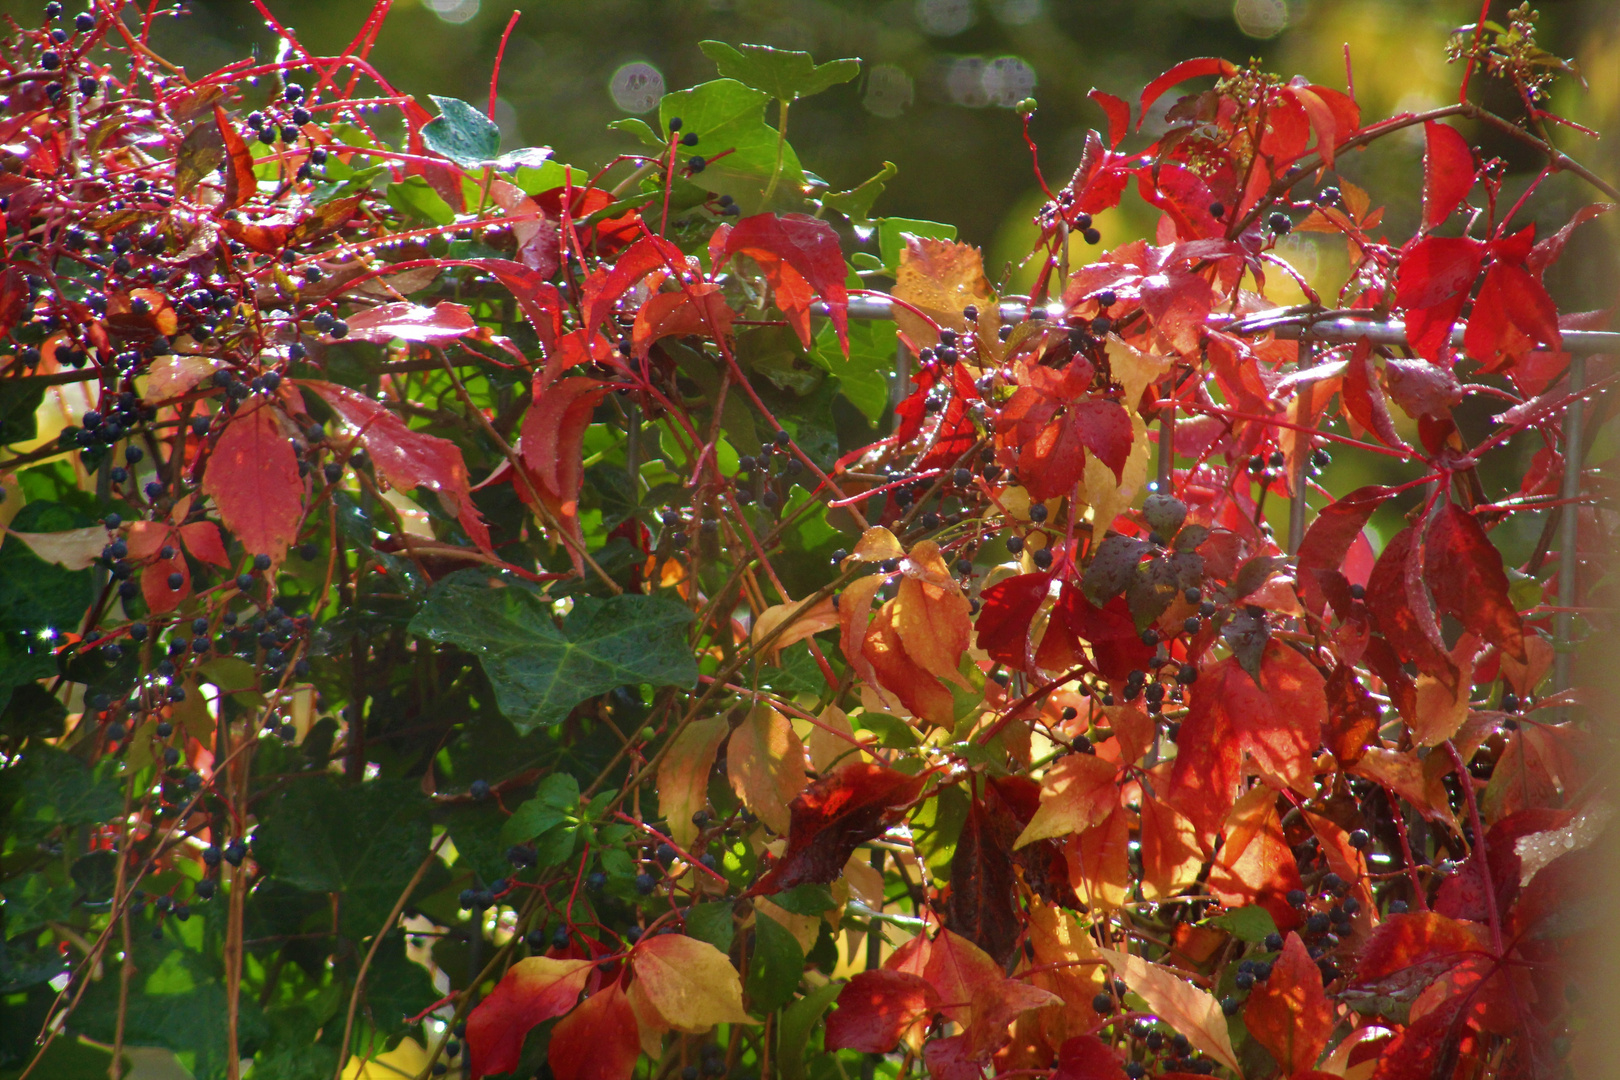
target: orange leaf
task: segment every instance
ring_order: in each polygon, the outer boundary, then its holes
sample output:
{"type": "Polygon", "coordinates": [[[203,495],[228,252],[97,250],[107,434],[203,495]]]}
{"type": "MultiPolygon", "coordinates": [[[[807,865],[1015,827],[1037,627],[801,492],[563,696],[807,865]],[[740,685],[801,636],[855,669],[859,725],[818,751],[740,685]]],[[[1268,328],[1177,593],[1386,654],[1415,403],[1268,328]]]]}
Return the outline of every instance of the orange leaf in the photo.
{"type": "MultiPolygon", "coordinates": [[[[1000,318],[993,291],[984,273],[982,257],[977,247],[957,242],[908,236],[900,258],[893,295],[921,311],[942,327],[964,331],[969,328],[961,312],[970,305],[978,307],[980,315],[976,330],[988,340],[995,340],[1000,318]]],[[[931,326],[909,310],[897,307],[894,316],[897,327],[917,346],[931,346],[937,342],[937,334],[931,326]]]]}
{"type": "Polygon", "coordinates": [[[955,712],[953,696],[938,680],[919,665],[906,650],[896,624],[896,601],[885,603],[867,631],[862,649],[882,687],[894,694],[913,715],[937,726],[948,727],[954,723],[955,712]]]}
{"type": "Polygon", "coordinates": [[[295,535],[301,517],[304,488],[289,436],[284,431],[274,410],[267,404],[241,411],[229,421],[208,459],[201,490],[213,499],[224,523],[251,554],[268,554],[274,562],[280,562],[295,535]]]}
{"type": "Polygon", "coordinates": [[[1327,1043],[1335,1022],[1334,1010],[1324,991],[1321,972],[1311,959],[1298,934],[1290,932],[1269,978],[1254,989],[1244,1009],[1244,1017],[1249,1033],[1268,1049],[1285,1074],[1294,1074],[1314,1067],[1327,1043]]]}
{"type": "Polygon", "coordinates": [[[720,744],[730,730],[724,717],[711,717],[693,721],[674,739],[659,766],[657,785],[660,808],[667,820],[670,839],[683,848],[689,847],[698,832],[691,816],[706,805],[708,780],[720,744]]]}
{"type": "Polygon", "coordinates": [[[467,1041],[473,1077],[510,1071],[518,1065],[525,1036],[535,1025],[573,1009],[593,967],[591,961],[533,956],[515,963],[487,997],[467,1016],[467,1041]]]}
{"type": "Polygon", "coordinates": [[[740,725],[732,731],[727,751],[727,769],[732,786],[743,803],[775,832],[786,835],[790,824],[789,804],[804,788],[806,783],[804,749],[790,722],[779,712],[763,704],[754,707],[740,725]]]}
{"type": "Polygon", "coordinates": [[[1101,822],[1068,841],[1065,853],[1069,864],[1070,878],[1080,899],[1089,906],[1116,908],[1125,903],[1131,882],[1129,859],[1130,828],[1132,815],[1125,807],[1115,806],[1111,813],[1101,822]]]}
{"type": "Polygon", "coordinates": [[[1178,893],[1196,881],[1203,862],[1195,829],[1187,818],[1162,801],[1144,794],[1141,805],[1140,827],[1144,898],[1150,900],[1161,899],[1178,893]]]}
{"type": "Polygon", "coordinates": [[[698,283],[684,286],[681,292],[660,292],[649,298],[638,311],[631,331],[635,356],[645,359],[652,344],[667,336],[696,336],[717,339],[730,337],[736,314],[725,302],[719,284],[698,283]]]}
{"type": "Polygon", "coordinates": [[[1303,887],[1296,860],[1285,838],[1276,805],[1277,795],[1271,788],[1260,784],[1238,801],[1227,820],[1225,840],[1213,863],[1208,879],[1209,891],[1224,905],[1235,907],[1257,904],[1268,911],[1279,928],[1286,930],[1300,925],[1300,914],[1285,901],[1288,890],[1303,887]]]}
{"type": "Polygon", "coordinates": [[[1099,947],[1099,952],[1126,982],[1130,990],[1143,998],[1151,1011],[1159,1016],[1174,1030],[1187,1037],[1194,1047],[1241,1075],[1224,1014],[1218,1001],[1211,995],[1186,981],[1180,973],[1127,953],[1099,947]]]}
{"type": "Polygon", "coordinates": [[[1093,754],[1073,753],[1061,758],[1047,770],[1041,781],[1041,804],[1015,842],[1015,849],[1040,839],[1079,833],[1104,820],[1118,803],[1115,765],[1093,754]]]}
{"type": "Polygon", "coordinates": [[[958,670],[958,666],[969,645],[972,632],[971,605],[949,573],[936,544],[924,540],[912,549],[894,603],[894,624],[902,644],[912,661],[931,674],[970,690],[971,686],[958,670]]]}
{"type": "MultiPolygon", "coordinates": [[[[838,626],[841,618],[828,597],[811,606],[798,615],[785,630],[773,640],[767,651],[770,662],[775,663],[782,650],[815,634],[838,626]]],[[[751,637],[756,644],[767,637],[800,609],[801,602],[792,601],[767,608],[758,615],[754,622],[751,637]]]]}

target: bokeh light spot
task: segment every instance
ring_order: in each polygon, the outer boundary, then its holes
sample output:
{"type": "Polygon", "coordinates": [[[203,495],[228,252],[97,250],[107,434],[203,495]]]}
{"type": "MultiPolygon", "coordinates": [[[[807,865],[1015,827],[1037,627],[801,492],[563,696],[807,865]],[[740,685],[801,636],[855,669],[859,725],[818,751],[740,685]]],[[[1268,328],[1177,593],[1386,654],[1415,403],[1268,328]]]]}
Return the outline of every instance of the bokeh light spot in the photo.
{"type": "Polygon", "coordinates": [[[914,89],[912,79],[902,68],[893,64],[877,64],[870,69],[863,104],[868,111],[877,116],[885,118],[896,118],[914,102],[914,89]]]}
{"type": "Polygon", "coordinates": [[[480,0],[424,0],[425,6],[436,14],[443,21],[456,25],[464,24],[477,16],[481,5],[480,0]]]}
{"type": "Polygon", "coordinates": [[[620,109],[633,114],[645,113],[653,109],[664,94],[666,81],[658,69],[645,62],[638,61],[623,65],[615,71],[610,81],[610,93],[615,103],[620,109]]]}
{"type": "Polygon", "coordinates": [[[953,36],[967,29],[977,21],[977,13],[974,0],[916,0],[916,16],[919,26],[928,34],[941,37],[953,36]]]}
{"type": "Polygon", "coordinates": [[[1263,39],[1274,37],[1289,25],[1289,12],[1286,0],[1234,0],[1233,16],[1240,30],[1248,36],[1263,39]]]}
{"type": "Polygon", "coordinates": [[[1033,68],[1018,56],[1002,56],[992,60],[985,66],[981,78],[985,93],[990,103],[1010,108],[1033,93],[1036,86],[1036,74],[1033,68]]]}

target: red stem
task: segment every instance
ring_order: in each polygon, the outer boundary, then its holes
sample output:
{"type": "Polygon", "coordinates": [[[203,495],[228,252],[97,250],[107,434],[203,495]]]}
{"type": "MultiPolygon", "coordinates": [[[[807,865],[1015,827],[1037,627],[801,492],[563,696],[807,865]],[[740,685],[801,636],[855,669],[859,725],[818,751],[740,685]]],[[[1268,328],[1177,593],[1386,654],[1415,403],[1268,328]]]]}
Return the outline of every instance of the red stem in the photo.
{"type": "Polygon", "coordinates": [[[510,36],[520,17],[521,11],[514,9],[502,35],[493,64],[490,86],[488,108],[488,117],[493,122],[495,118],[495,109],[497,98],[498,81],[505,50],[510,36]]]}

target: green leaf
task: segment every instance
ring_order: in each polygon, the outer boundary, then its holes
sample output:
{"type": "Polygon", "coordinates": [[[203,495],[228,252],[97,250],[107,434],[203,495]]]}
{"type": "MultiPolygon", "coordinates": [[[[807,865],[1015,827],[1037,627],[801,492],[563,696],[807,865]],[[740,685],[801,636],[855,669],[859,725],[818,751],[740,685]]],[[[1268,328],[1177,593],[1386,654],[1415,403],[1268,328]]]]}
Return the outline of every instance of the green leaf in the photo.
{"type": "MultiPolygon", "coordinates": [[[[63,735],[66,707],[42,686],[33,682],[26,682],[22,685],[9,688],[3,692],[9,696],[9,701],[0,712],[0,733],[18,743],[28,738],[57,738],[63,735]]],[[[5,666],[0,660],[0,670],[5,666]]],[[[54,672],[46,671],[45,676],[54,672]]]]}
{"type": "Polygon", "coordinates": [[[822,92],[834,85],[850,81],[858,75],[861,61],[854,58],[839,59],[817,65],[809,52],[785,50],[754,44],[743,44],[737,47],[715,40],[706,40],[699,43],[700,50],[716,64],[720,75],[737,80],[782,101],[790,102],[822,92]]]}
{"type": "Polygon", "coordinates": [[[821,196],[821,205],[844,214],[854,222],[867,222],[870,210],[877,197],[883,193],[887,181],[897,175],[897,167],[891,162],[885,161],[880,171],[859,185],[847,191],[828,193],[821,196]]]}
{"type": "Polygon", "coordinates": [[[886,320],[851,322],[849,329],[849,356],[845,358],[831,323],[823,321],[818,329],[809,359],[838,378],[840,391],[874,425],[881,419],[890,402],[890,380],[896,364],[897,335],[894,324],[886,320]]]}
{"type": "Polygon", "coordinates": [[[254,840],[254,855],[269,877],[305,891],[342,894],[342,923],[350,935],[373,935],[428,851],[430,828],[427,817],[430,806],[417,784],[406,780],[377,780],[346,787],[333,777],[323,776],[295,782],[259,811],[261,823],[254,840]]]}
{"type": "MultiPolygon", "coordinates": [[[[715,161],[691,180],[716,194],[730,194],[747,215],[765,210],[763,195],[777,164],[778,132],[764,122],[764,109],[771,96],[732,79],[719,79],[664,96],[660,104],[660,122],[666,131],[670,120],[679,116],[683,122],[682,134],[696,134],[700,142],[689,152],[715,161]]],[[[791,209],[802,206],[805,178],[803,169],[791,145],[783,144],[782,170],[771,205],[791,209]]]]}
{"type": "Polygon", "coordinates": [[[574,818],[579,808],[579,792],[577,780],[569,774],[555,773],[542,781],[535,796],[522,804],[506,821],[500,833],[502,843],[508,846],[527,842],[574,818]]]}
{"type": "Polygon", "coordinates": [[[391,932],[379,947],[366,981],[365,1000],[376,1034],[390,1041],[407,1030],[406,1019],[420,1011],[439,997],[427,969],[407,958],[404,933],[391,932]]]}
{"type": "Polygon", "coordinates": [[[1252,943],[1263,941],[1266,937],[1277,932],[1277,927],[1271,915],[1265,908],[1258,906],[1246,906],[1228,911],[1207,921],[1209,925],[1225,930],[1241,940],[1252,943]]]}
{"type": "Polygon", "coordinates": [[[688,910],[685,917],[685,928],[688,936],[708,942],[722,952],[729,953],[734,935],[733,908],[731,902],[717,901],[698,904],[688,910]]]}
{"type": "MultiPolygon", "coordinates": [[[[89,570],[73,571],[38,558],[26,544],[13,540],[0,545],[0,631],[37,633],[47,628],[77,633],[91,600],[92,576],[89,570]]],[[[17,532],[58,532],[90,525],[89,519],[64,504],[34,502],[23,507],[9,526],[17,532]]]]}
{"type": "Polygon", "coordinates": [[[827,885],[812,882],[803,884],[771,896],[771,901],[781,908],[794,914],[809,916],[817,916],[837,906],[827,885]]]}
{"type": "Polygon", "coordinates": [[[482,112],[467,102],[451,97],[430,95],[441,114],[424,126],[421,133],[424,146],[465,168],[474,168],[492,162],[499,154],[500,128],[482,112]]]}
{"type": "Polygon", "coordinates": [[[8,444],[25,442],[37,437],[36,412],[43,399],[46,386],[44,382],[18,379],[7,379],[0,383],[0,437],[8,444]]]}
{"type": "Polygon", "coordinates": [[[389,184],[385,193],[389,204],[402,213],[433,225],[447,225],[453,223],[456,215],[448,203],[420,176],[410,176],[401,181],[389,184]]]}
{"type": "Polygon", "coordinates": [[[61,922],[70,918],[78,890],[74,885],[53,885],[45,874],[33,873],[5,882],[4,916],[6,937],[13,938],[51,922],[61,922]]]}
{"type": "MultiPolygon", "coordinates": [[[[48,646],[41,646],[39,651],[28,651],[27,639],[15,633],[4,633],[0,638],[0,712],[8,711],[17,691],[31,687],[37,680],[57,675],[57,663],[48,646]]],[[[19,706],[35,710],[51,708],[32,694],[25,698],[18,698],[19,706]]],[[[49,693],[42,690],[44,697],[61,709],[61,716],[65,717],[65,710],[49,693]]],[[[17,720],[26,726],[28,719],[20,715],[17,720]]],[[[11,730],[8,716],[7,731],[11,730]]]]}
{"type": "Polygon", "coordinates": [[[667,145],[646,121],[633,117],[617,120],[609,123],[607,128],[624,132],[634,137],[643,145],[651,149],[660,150],[667,149],[667,145]]]}
{"type": "Polygon", "coordinates": [[[808,993],[783,1011],[779,1026],[778,1065],[782,1080],[808,1080],[806,1067],[809,1039],[816,1025],[844,987],[845,982],[837,981],[828,983],[808,993]]]}
{"type": "Polygon", "coordinates": [[[626,594],[605,600],[579,596],[559,628],[550,601],[525,586],[490,588],[476,583],[480,577],[457,574],[439,582],[410,626],[411,632],[437,642],[454,644],[477,655],[494,689],[499,708],[521,732],[562,722],[576,704],[624,685],[692,686],[699,672],[683,631],[693,616],[687,608],[665,599],[626,594]]]}
{"type": "Polygon", "coordinates": [[[112,775],[117,763],[107,758],[107,765],[94,770],[78,758],[51,746],[31,746],[22,756],[22,764],[0,774],[0,831],[19,844],[33,844],[57,827],[105,822],[121,812],[124,803],[112,775]]]}
{"type": "Polygon", "coordinates": [[[804,954],[796,939],[788,930],[767,916],[756,912],[755,919],[755,936],[746,985],[751,1009],[760,1013],[772,1012],[787,1003],[796,991],[804,969],[804,954]]]}
{"type": "Polygon", "coordinates": [[[907,235],[934,239],[955,240],[957,236],[957,226],[918,219],[890,217],[880,219],[878,228],[880,251],[884,267],[892,273],[898,269],[900,256],[905,247],[907,235]]]}

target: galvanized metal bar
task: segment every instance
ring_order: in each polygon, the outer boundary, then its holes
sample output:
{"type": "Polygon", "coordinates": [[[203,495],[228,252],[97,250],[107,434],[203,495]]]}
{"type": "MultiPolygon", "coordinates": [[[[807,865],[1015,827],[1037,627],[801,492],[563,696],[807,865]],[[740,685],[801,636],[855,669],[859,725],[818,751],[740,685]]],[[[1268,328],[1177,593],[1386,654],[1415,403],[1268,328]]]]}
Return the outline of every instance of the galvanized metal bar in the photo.
{"type": "MultiPolygon", "coordinates": [[[[1569,404],[1563,428],[1564,466],[1561,488],[1562,501],[1559,546],[1559,605],[1567,610],[1579,606],[1578,578],[1579,572],[1577,544],[1579,505],[1577,501],[1581,488],[1584,398],[1577,398],[1569,404]]],[[[1572,609],[1558,612],[1555,623],[1554,693],[1566,689],[1571,685],[1572,654],[1575,618],[1572,609]]],[[[1585,357],[1572,356],[1569,374],[1570,393],[1579,393],[1585,386],[1585,357]]]]}
{"type": "MultiPolygon", "coordinates": [[[[1296,439],[1303,444],[1298,453],[1298,458],[1292,482],[1287,550],[1290,555],[1297,554],[1305,534],[1307,505],[1306,494],[1311,455],[1314,449],[1312,438],[1302,431],[1295,431],[1296,439]]],[[[1314,353],[1314,339],[1303,336],[1299,342],[1297,368],[1306,371],[1311,365],[1314,353]]],[[[1296,402],[1307,402],[1313,391],[1314,381],[1304,381],[1297,387],[1296,402]]],[[[1304,416],[1296,415],[1295,420],[1302,428],[1306,422],[1304,416]]]]}

